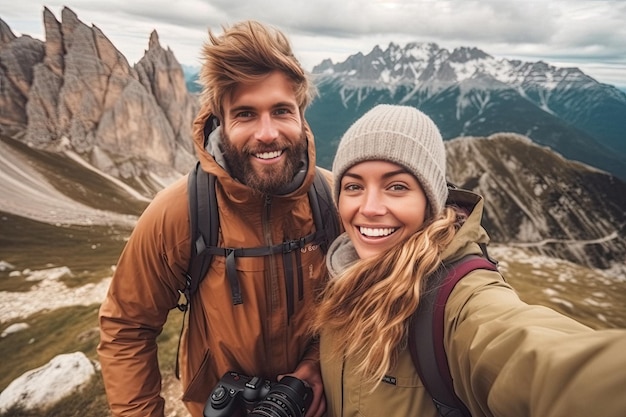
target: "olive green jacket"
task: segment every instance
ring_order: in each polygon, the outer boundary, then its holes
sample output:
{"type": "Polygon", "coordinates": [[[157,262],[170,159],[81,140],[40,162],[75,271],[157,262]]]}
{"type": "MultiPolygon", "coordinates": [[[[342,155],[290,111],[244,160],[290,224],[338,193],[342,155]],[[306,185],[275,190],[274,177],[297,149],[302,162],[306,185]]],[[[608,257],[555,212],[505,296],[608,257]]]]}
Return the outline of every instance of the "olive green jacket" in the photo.
{"type": "MultiPolygon", "coordinates": [[[[541,417],[587,417],[591,416],[626,417],[626,330],[595,331],[549,308],[524,303],[497,271],[477,270],[469,274],[457,284],[446,305],[444,342],[456,392],[474,416],[541,417]]],[[[392,417],[436,417],[437,412],[414,367],[408,350],[402,351],[397,365],[385,379],[396,383],[382,382],[372,394],[353,373],[354,358],[331,362],[328,353],[335,338],[328,332],[321,332],[321,362],[329,417],[392,417]]],[[[449,196],[453,199],[471,202],[471,214],[444,255],[444,260],[453,260],[470,253],[481,253],[476,242],[488,242],[487,234],[480,225],[483,203],[481,196],[454,189],[449,196]]],[[[356,258],[353,247],[344,233],[331,248],[326,262],[333,277],[356,258]]]]}

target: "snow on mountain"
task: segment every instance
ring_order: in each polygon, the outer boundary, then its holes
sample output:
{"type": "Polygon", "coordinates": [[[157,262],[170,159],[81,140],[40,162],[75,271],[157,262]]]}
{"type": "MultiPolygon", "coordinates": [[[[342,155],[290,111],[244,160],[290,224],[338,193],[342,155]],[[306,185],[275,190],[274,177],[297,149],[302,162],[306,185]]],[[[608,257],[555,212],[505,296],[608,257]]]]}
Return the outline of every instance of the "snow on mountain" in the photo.
{"type": "Polygon", "coordinates": [[[367,55],[356,53],[342,63],[334,64],[328,59],[313,69],[314,74],[341,78],[346,86],[383,85],[392,90],[399,85],[415,85],[437,87],[429,89],[431,95],[450,84],[474,80],[483,85],[485,76],[490,81],[516,87],[537,84],[548,90],[566,87],[571,84],[584,85],[594,85],[595,81],[576,68],[558,68],[543,62],[531,63],[494,57],[476,48],[460,47],[451,52],[433,43],[408,43],[404,48],[392,42],[384,52],[378,45],[367,55]]]}
{"type": "Polygon", "coordinates": [[[527,136],[540,145],[547,146],[568,158],[583,162],[626,179],[626,143],[623,139],[626,131],[626,94],[612,86],[600,83],[576,68],[559,68],[544,62],[525,62],[494,57],[476,48],[460,47],[450,51],[433,43],[410,43],[403,46],[391,42],[385,50],[376,45],[368,54],[356,53],[338,64],[326,59],[312,70],[321,95],[308,110],[307,117],[317,137],[331,144],[328,149],[320,148],[320,159],[324,165],[334,152],[334,143],[354,120],[377,103],[396,103],[417,107],[432,117],[446,140],[461,136],[486,136],[500,132],[512,132],[527,136]]]}

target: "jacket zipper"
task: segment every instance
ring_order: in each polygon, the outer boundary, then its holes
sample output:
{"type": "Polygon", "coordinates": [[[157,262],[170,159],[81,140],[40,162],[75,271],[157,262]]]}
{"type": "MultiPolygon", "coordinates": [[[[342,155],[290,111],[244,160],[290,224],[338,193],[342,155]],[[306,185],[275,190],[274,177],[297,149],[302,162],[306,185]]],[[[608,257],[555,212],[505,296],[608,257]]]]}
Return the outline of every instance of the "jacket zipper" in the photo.
{"type": "MultiPolygon", "coordinates": [[[[267,261],[269,264],[267,282],[267,286],[270,299],[268,316],[272,317],[274,312],[279,306],[279,289],[277,271],[276,261],[274,256],[268,256],[267,261]]],[[[266,245],[271,246],[273,245],[273,240],[271,222],[271,211],[272,199],[270,195],[266,195],[264,199],[264,207],[262,217],[262,223],[264,236],[266,245]]],[[[267,321],[265,340],[272,340],[271,336],[273,332],[272,325],[272,321],[271,319],[267,321]]],[[[266,352],[265,357],[268,358],[272,358],[272,352],[266,352]]],[[[274,364],[270,363],[270,369],[272,369],[274,364]]]]}
{"type": "MultiPolygon", "coordinates": [[[[271,196],[266,195],[264,201],[264,208],[262,220],[263,230],[264,235],[267,246],[273,246],[273,240],[271,222],[271,196]]],[[[271,291],[271,305],[272,309],[278,305],[277,269],[275,260],[273,256],[268,257],[270,263],[269,268],[271,291]]]]}

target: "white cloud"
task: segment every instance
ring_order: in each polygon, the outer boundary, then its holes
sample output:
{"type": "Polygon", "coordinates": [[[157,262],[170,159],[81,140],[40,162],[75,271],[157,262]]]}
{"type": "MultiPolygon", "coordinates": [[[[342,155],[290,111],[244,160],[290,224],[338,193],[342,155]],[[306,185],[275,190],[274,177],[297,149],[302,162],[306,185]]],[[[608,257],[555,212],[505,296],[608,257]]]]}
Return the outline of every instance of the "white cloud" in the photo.
{"type": "MultiPolygon", "coordinates": [[[[309,69],[326,58],[340,61],[357,52],[368,53],[377,43],[383,47],[392,41],[401,44],[413,41],[434,42],[449,49],[461,46],[475,46],[496,57],[521,59],[529,61],[543,60],[554,65],[562,61],[577,66],[599,81],[626,86],[626,74],[623,70],[626,63],[626,2],[595,0],[368,0],[277,0],[269,1],[247,0],[183,0],[179,1],[113,0],[106,2],[91,0],[68,0],[63,2],[54,0],[45,3],[60,21],[64,4],[72,9],[85,24],[98,26],[132,63],[139,60],[147,47],[150,33],[157,29],[162,46],[171,48],[181,63],[199,66],[200,50],[209,29],[220,31],[222,26],[244,19],[256,19],[277,26],[290,36],[296,52],[303,64],[309,69]]],[[[0,5],[0,17],[16,32],[43,39],[42,13],[44,5],[35,1],[24,0],[13,4],[5,2],[0,5]]]]}

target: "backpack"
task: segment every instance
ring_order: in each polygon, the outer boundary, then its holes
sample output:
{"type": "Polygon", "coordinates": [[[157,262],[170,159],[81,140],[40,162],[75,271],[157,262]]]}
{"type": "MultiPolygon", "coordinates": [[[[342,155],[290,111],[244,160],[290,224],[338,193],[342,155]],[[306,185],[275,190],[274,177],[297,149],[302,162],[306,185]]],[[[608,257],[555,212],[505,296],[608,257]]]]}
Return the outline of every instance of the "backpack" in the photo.
{"type": "Polygon", "coordinates": [[[416,369],[427,390],[432,397],[439,414],[443,417],[470,417],[471,415],[461,400],[456,396],[453,386],[444,346],[444,311],[447,300],[457,282],[470,272],[479,269],[497,271],[497,262],[490,258],[486,251],[486,247],[482,244],[483,256],[475,255],[469,255],[453,263],[441,265],[430,278],[428,288],[423,294],[417,309],[409,323],[409,350],[416,369]]]}
{"type": "MultiPolygon", "coordinates": [[[[216,178],[202,169],[198,161],[188,176],[188,184],[191,248],[191,255],[185,277],[186,281],[185,290],[178,290],[185,299],[176,306],[186,314],[193,294],[197,291],[199,284],[208,272],[213,256],[217,255],[226,257],[226,273],[231,289],[232,300],[234,305],[243,303],[236,270],[236,257],[255,257],[282,254],[285,274],[292,275],[294,271],[292,253],[296,255],[296,263],[300,262],[300,249],[309,244],[318,244],[325,255],[333,240],[340,234],[340,222],[329,185],[320,169],[316,167],[314,180],[308,192],[315,228],[315,232],[301,238],[287,241],[271,246],[247,248],[225,248],[217,246],[219,231],[219,215],[215,190],[216,178]]],[[[293,312],[293,298],[290,296],[288,306],[288,318],[293,312]]],[[[179,377],[178,352],[180,348],[180,337],[176,361],[176,376],[179,377]]],[[[301,274],[297,264],[296,266],[297,273],[301,274]]]]}

